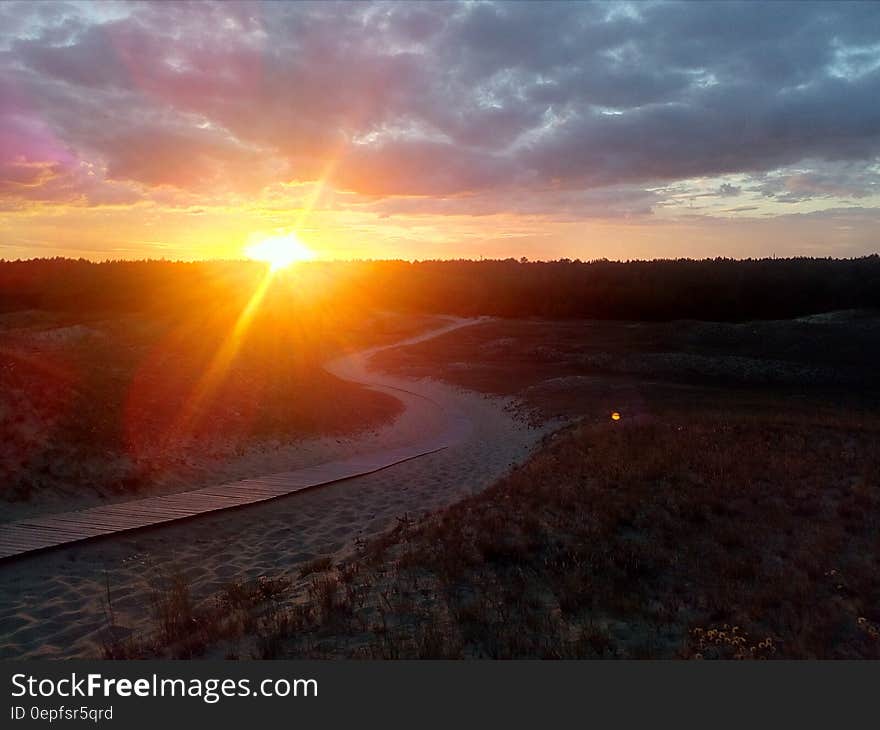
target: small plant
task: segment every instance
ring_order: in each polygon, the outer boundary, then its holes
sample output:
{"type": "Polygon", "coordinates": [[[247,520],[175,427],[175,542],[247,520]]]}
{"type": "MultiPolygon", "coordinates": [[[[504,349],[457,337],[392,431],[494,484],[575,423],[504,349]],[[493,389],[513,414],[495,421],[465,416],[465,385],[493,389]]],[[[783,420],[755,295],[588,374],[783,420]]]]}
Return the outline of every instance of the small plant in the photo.
{"type": "Polygon", "coordinates": [[[737,626],[732,626],[725,624],[719,629],[714,628],[706,629],[698,627],[691,630],[690,635],[691,645],[685,653],[686,657],[696,659],[770,659],[777,653],[776,645],[770,636],[758,641],[753,640],[737,626]]]}
{"type": "Polygon", "coordinates": [[[194,614],[189,582],[182,572],[176,570],[170,574],[161,575],[154,581],[152,593],[152,603],[154,612],[160,631],[160,639],[164,644],[169,644],[188,634],[194,629],[196,622],[194,614]]]}
{"type": "Polygon", "coordinates": [[[315,573],[325,572],[329,570],[333,567],[333,561],[331,556],[322,556],[304,564],[300,568],[299,577],[303,578],[315,573]]]}
{"type": "Polygon", "coordinates": [[[857,623],[858,627],[871,638],[877,641],[880,641],[880,626],[876,623],[871,621],[865,617],[857,617],[857,623]]]}

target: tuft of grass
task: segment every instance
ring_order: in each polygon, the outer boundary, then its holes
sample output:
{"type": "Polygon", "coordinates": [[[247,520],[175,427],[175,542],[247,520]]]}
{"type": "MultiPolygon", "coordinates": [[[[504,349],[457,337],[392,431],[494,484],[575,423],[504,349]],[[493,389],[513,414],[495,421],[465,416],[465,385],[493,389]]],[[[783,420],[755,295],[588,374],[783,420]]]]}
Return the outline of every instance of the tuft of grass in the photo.
{"type": "Polygon", "coordinates": [[[173,566],[166,570],[160,570],[150,578],[153,623],[150,629],[139,634],[129,633],[120,639],[116,625],[107,625],[102,654],[106,659],[130,659],[154,656],[177,658],[191,658],[201,656],[209,649],[224,641],[229,645],[223,655],[227,658],[239,657],[239,640],[244,636],[256,636],[269,645],[286,635],[282,618],[285,614],[280,605],[290,589],[291,580],[284,576],[261,576],[253,581],[228,583],[212,600],[197,601],[191,584],[184,572],[173,566]],[[266,614],[262,619],[257,615],[261,610],[266,614]]]}
{"type": "Polygon", "coordinates": [[[314,573],[319,573],[329,571],[333,566],[333,559],[329,556],[322,556],[306,563],[300,567],[299,573],[299,577],[302,578],[306,577],[314,573]]]}

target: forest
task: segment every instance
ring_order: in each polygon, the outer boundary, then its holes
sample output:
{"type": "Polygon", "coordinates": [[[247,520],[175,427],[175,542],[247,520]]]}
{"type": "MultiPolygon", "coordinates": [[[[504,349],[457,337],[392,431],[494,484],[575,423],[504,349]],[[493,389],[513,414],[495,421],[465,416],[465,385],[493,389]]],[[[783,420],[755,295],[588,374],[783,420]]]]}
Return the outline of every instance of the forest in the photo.
{"type": "MultiPolygon", "coordinates": [[[[406,312],[515,317],[578,318],[660,321],[679,319],[726,321],[787,318],[840,309],[880,307],[880,255],[851,259],[828,258],[663,260],[622,262],[563,260],[543,262],[510,259],[498,260],[307,262],[276,274],[266,300],[324,310],[368,307],[406,312]]],[[[0,312],[28,309],[75,313],[147,312],[190,307],[243,307],[266,273],[263,264],[240,261],[183,262],[157,261],[113,261],[96,263],[81,259],[52,258],[23,261],[0,261],[0,312]]]]}

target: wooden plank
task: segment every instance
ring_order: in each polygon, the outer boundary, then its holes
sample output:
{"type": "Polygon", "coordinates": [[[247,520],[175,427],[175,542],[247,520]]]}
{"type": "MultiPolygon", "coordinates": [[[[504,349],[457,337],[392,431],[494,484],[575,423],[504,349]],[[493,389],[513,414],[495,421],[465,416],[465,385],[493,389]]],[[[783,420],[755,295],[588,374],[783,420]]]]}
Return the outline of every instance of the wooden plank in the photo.
{"type": "Polygon", "coordinates": [[[254,489],[244,489],[231,493],[244,498],[254,497],[257,498],[270,498],[277,495],[286,493],[289,489],[289,487],[282,487],[262,487],[254,489]]]}
{"type": "Polygon", "coordinates": [[[101,519],[109,522],[130,519],[138,519],[149,518],[158,516],[173,517],[178,517],[185,516],[191,513],[193,509],[172,509],[165,507],[161,507],[154,505],[145,505],[140,507],[131,507],[123,510],[107,511],[95,516],[96,519],[101,519]]]}
{"type": "Polygon", "coordinates": [[[442,446],[428,450],[399,448],[372,455],[355,456],[339,462],[311,466],[300,470],[202,488],[182,493],[156,496],[65,513],[33,517],[0,525],[0,559],[6,559],[27,553],[89,539],[171,522],[227,509],[255,504],[310,488],[365,475],[446,448],[442,446]]]}
{"type": "Polygon", "coordinates": [[[16,544],[21,545],[21,552],[49,547],[66,542],[68,541],[64,538],[59,536],[55,538],[48,537],[39,539],[35,538],[27,540],[17,541],[16,544]]]}
{"type": "Polygon", "coordinates": [[[41,524],[49,525],[56,524],[77,528],[92,526],[99,524],[97,520],[93,518],[75,519],[70,518],[67,516],[62,514],[60,515],[54,516],[41,519],[41,524]]]}
{"type": "Polygon", "coordinates": [[[66,532],[51,530],[21,530],[4,536],[9,539],[27,543],[33,542],[40,543],[49,540],[78,540],[98,535],[100,533],[78,532],[66,532]]]}
{"type": "Polygon", "coordinates": [[[214,497],[208,498],[202,495],[193,495],[192,497],[184,499],[170,500],[164,500],[160,502],[154,502],[144,506],[156,509],[174,511],[186,510],[190,509],[195,505],[215,501],[219,501],[221,497],[214,497]]]}
{"type": "Polygon", "coordinates": [[[59,513],[48,515],[42,519],[46,520],[50,519],[55,521],[62,520],[71,524],[93,524],[102,520],[109,519],[102,516],[102,514],[97,512],[93,513],[75,512],[70,513],[59,513]]]}
{"type": "Polygon", "coordinates": [[[185,514],[191,512],[193,508],[192,505],[186,506],[182,504],[178,507],[150,502],[142,505],[134,505],[124,508],[103,511],[99,516],[104,516],[109,519],[133,515],[140,512],[154,514],[165,514],[169,516],[174,516],[180,514],[185,514]]]}
{"type": "Polygon", "coordinates": [[[14,552],[18,552],[26,550],[34,549],[34,546],[40,544],[31,539],[26,541],[15,539],[8,540],[4,539],[0,541],[0,545],[4,546],[5,550],[7,545],[12,548],[14,552]]]}
{"type": "Polygon", "coordinates": [[[30,536],[34,537],[59,535],[75,537],[82,535],[83,531],[79,530],[69,530],[65,529],[32,525],[18,525],[15,534],[22,536],[30,536]]]}
{"type": "MultiPolygon", "coordinates": [[[[97,518],[89,520],[75,521],[68,521],[62,518],[58,518],[55,522],[60,525],[67,525],[73,528],[80,528],[85,529],[91,527],[101,527],[110,530],[114,530],[124,525],[122,521],[118,519],[110,520],[106,518],[97,518]]],[[[128,524],[133,522],[129,519],[128,524]]]]}
{"type": "Polygon", "coordinates": [[[270,495],[264,494],[258,494],[242,492],[243,493],[209,495],[224,500],[230,504],[235,503],[253,501],[265,498],[270,495]]]}
{"type": "Polygon", "coordinates": [[[277,488],[261,487],[230,487],[226,488],[217,488],[212,491],[202,491],[202,494],[232,498],[238,498],[252,496],[260,496],[266,494],[272,494],[277,492],[277,488]]]}
{"type": "Polygon", "coordinates": [[[119,507],[107,505],[107,506],[98,507],[88,510],[71,513],[66,513],[65,516],[70,518],[88,521],[92,521],[96,519],[108,519],[117,517],[122,510],[120,505],[119,507]]]}
{"type": "MultiPolygon", "coordinates": [[[[126,521],[123,515],[108,515],[101,514],[97,515],[91,515],[83,519],[73,520],[67,522],[71,527],[75,527],[79,525],[86,526],[92,525],[108,527],[112,529],[118,527],[126,521]]],[[[66,518],[59,516],[56,521],[66,520],[66,518]]]]}
{"type": "Polygon", "coordinates": [[[129,516],[152,515],[167,517],[185,517],[190,515],[197,510],[195,504],[187,505],[181,505],[177,507],[149,504],[140,508],[132,507],[117,515],[129,516]]]}
{"type": "Polygon", "coordinates": [[[242,497],[230,491],[212,491],[210,492],[201,490],[192,494],[192,497],[198,500],[212,501],[211,500],[222,502],[240,498],[242,497]]]}

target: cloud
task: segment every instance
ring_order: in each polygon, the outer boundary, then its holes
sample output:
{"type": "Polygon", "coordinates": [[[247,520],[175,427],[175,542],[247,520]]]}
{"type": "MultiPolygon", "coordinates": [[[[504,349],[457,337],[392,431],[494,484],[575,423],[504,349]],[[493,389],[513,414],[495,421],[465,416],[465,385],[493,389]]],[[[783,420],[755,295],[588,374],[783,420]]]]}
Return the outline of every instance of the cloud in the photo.
{"type": "Polygon", "coordinates": [[[660,199],[659,193],[634,186],[615,186],[615,187],[584,191],[576,190],[489,190],[474,194],[445,197],[400,196],[384,198],[367,203],[362,206],[387,218],[396,215],[455,215],[478,216],[513,214],[521,216],[540,216],[557,221],[575,221],[585,216],[609,219],[627,219],[650,215],[654,204],[660,199]]]}
{"type": "Polygon", "coordinates": [[[874,195],[880,195],[880,165],[870,162],[858,162],[848,161],[833,163],[825,163],[814,161],[807,161],[796,169],[784,168],[764,177],[754,190],[764,196],[785,203],[795,203],[816,198],[850,199],[859,200],[874,195]]]}
{"type": "MultiPolygon", "coordinates": [[[[880,153],[880,56],[880,6],[870,3],[649,3],[641,4],[523,3],[217,3],[0,5],[0,83],[0,195],[49,197],[81,187],[80,201],[146,198],[173,187],[190,203],[193,195],[255,195],[272,184],[325,179],[332,187],[370,198],[401,198],[385,208],[430,207],[404,198],[433,196],[442,211],[538,209],[549,215],[646,215],[661,198],[655,190],[669,182],[734,174],[755,176],[762,194],[784,202],[823,196],[865,197],[876,192],[876,175],[839,176],[840,165],[875,165],[880,153]],[[774,175],[809,159],[810,172],[774,175]]],[[[715,188],[719,197],[735,197],[742,187],[725,181],[715,188]]]]}

